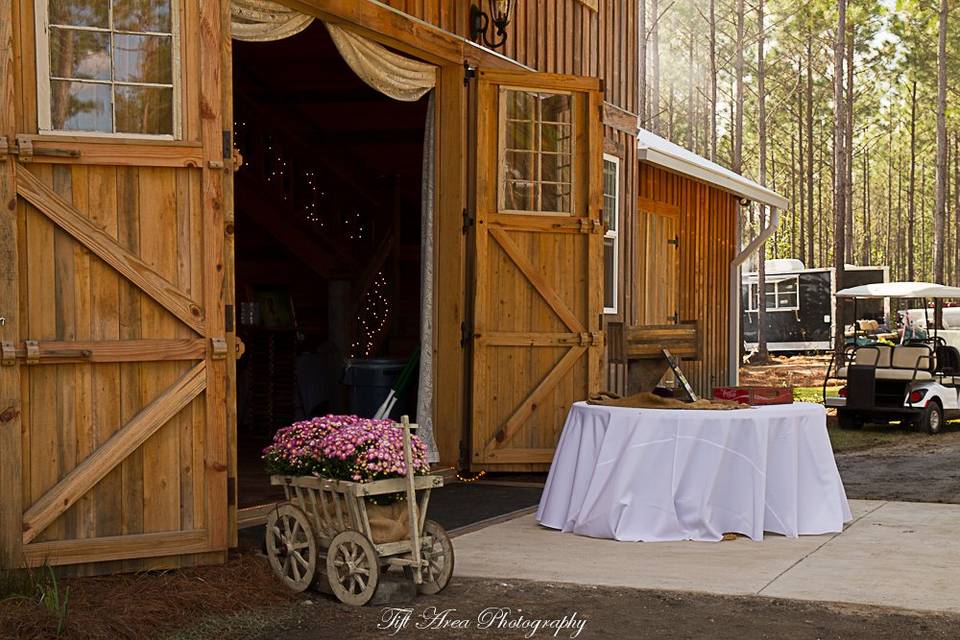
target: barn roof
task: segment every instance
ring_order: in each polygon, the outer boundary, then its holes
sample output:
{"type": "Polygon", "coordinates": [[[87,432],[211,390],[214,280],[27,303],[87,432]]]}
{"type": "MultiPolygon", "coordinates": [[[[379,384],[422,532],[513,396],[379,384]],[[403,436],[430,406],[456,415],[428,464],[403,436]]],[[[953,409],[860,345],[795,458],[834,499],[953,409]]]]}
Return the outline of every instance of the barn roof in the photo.
{"type": "Polygon", "coordinates": [[[641,128],[637,134],[639,160],[651,163],[715,186],[738,196],[783,210],[787,208],[788,202],[785,197],[761,185],[648,131],[641,128]]]}

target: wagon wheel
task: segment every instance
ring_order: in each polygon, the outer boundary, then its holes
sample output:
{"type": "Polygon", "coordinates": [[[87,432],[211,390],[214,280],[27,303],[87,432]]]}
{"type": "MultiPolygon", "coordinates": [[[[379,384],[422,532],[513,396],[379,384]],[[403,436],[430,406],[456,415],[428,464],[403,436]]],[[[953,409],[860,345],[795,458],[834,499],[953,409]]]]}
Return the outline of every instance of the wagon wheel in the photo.
{"type": "MultiPolygon", "coordinates": [[[[427,563],[422,575],[424,581],[417,587],[420,593],[431,595],[441,592],[448,584],[452,576],[454,567],[454,553],[452,543],[447,533],[439,523],[429,519],[424,522],[423,537],[430,537],[430,542],[424,541],[422,545],[421,556],[427,563]]],[[[412,576],[412,569],[405,567],[408,576],[412,576]]]]}
{"type": "Polygon", "coordinates": [[[343,603],[356,606],[362,606],[368,603],[376,591],[380,576],[380,559],[371,542],[363,535],[356,531],[348,530],[338,533],[331,541],[327,552],[326,567],[330,586],[334,594],[343,603]]]}
{"type": "Polygon", "coordinates": [[[313,530],[307,517],[299,508],[286,504],[270,512],[267,519],[266,530],[266,545],[269,562],[274,572],[288,587],[297,592],[303,592],[312,584],[317,572],[317,545],[313,530]]]}

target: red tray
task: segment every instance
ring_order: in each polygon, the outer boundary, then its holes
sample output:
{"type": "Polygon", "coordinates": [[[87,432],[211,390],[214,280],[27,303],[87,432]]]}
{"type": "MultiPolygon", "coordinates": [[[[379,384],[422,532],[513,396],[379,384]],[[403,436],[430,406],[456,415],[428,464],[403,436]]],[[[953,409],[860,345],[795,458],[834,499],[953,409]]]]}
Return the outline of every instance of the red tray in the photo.
{"type": "Polygon", "coordinates": [[[789,404],[793,403],[793,387],[786,387],[738,386],[740,387],[718,387],[713,390],[714,399],[730,400],[749,405],[764,405],[789,404]]]}

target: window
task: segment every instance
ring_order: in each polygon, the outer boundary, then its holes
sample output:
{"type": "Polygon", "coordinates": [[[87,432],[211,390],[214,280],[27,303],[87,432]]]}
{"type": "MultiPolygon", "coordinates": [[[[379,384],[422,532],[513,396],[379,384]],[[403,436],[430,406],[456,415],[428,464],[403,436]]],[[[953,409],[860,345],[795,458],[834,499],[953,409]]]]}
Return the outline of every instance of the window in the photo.
{"type": "Polygon", "coordinates": [[[38,23],[38,89],[41,130],[47,132],[88,133],[174,137],[177,133],[176,53],[177,47],[175,0],[39,0],[37,9],[38,23]]]}
{"type": "MultiPolygon", "coordinates": [[[[765,299],[767,311],[793,311],[799,309],[799,295],[798,276],[778,281],[765,283],[765,299]]],[[[748,311],[754,312],[758,311],[758,283],[751,283],[749,286],[748,311]]]]}
{"type": "Polygon", "coordinates": [[[573,202],[572,186],[573,132],[573,98],[571,94],[549,93],[517,89],[500,89],[500,147],[501,151],[499,195],[499,210],[509,212],[544,214],[571,214],[573,202]]]}
{"type": "Polygon", "coordinates": [[[613,314],[618,313],[619,249],[619,158],[604,153],[603,162],[603,212],[605,231],[603,240],[604,262],[604,313],[613,314]]]}

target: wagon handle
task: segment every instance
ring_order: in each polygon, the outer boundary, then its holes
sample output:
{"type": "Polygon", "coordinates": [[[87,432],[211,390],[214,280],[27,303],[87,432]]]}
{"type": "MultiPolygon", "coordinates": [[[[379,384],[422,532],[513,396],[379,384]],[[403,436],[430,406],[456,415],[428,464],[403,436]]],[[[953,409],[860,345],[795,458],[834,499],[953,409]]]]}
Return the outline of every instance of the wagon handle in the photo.
{"type": "Polygon", "coordinates": [[[420,537],[418,507],[416,499],[411,440],[411,427],[408,416],[404,415],[401,419],[401,426],[403,430],[403,441],[407,486],[406,490],[411,533],[412,555],[415,583],[419,585],[423,582],[422,574],[420,537]]]}

